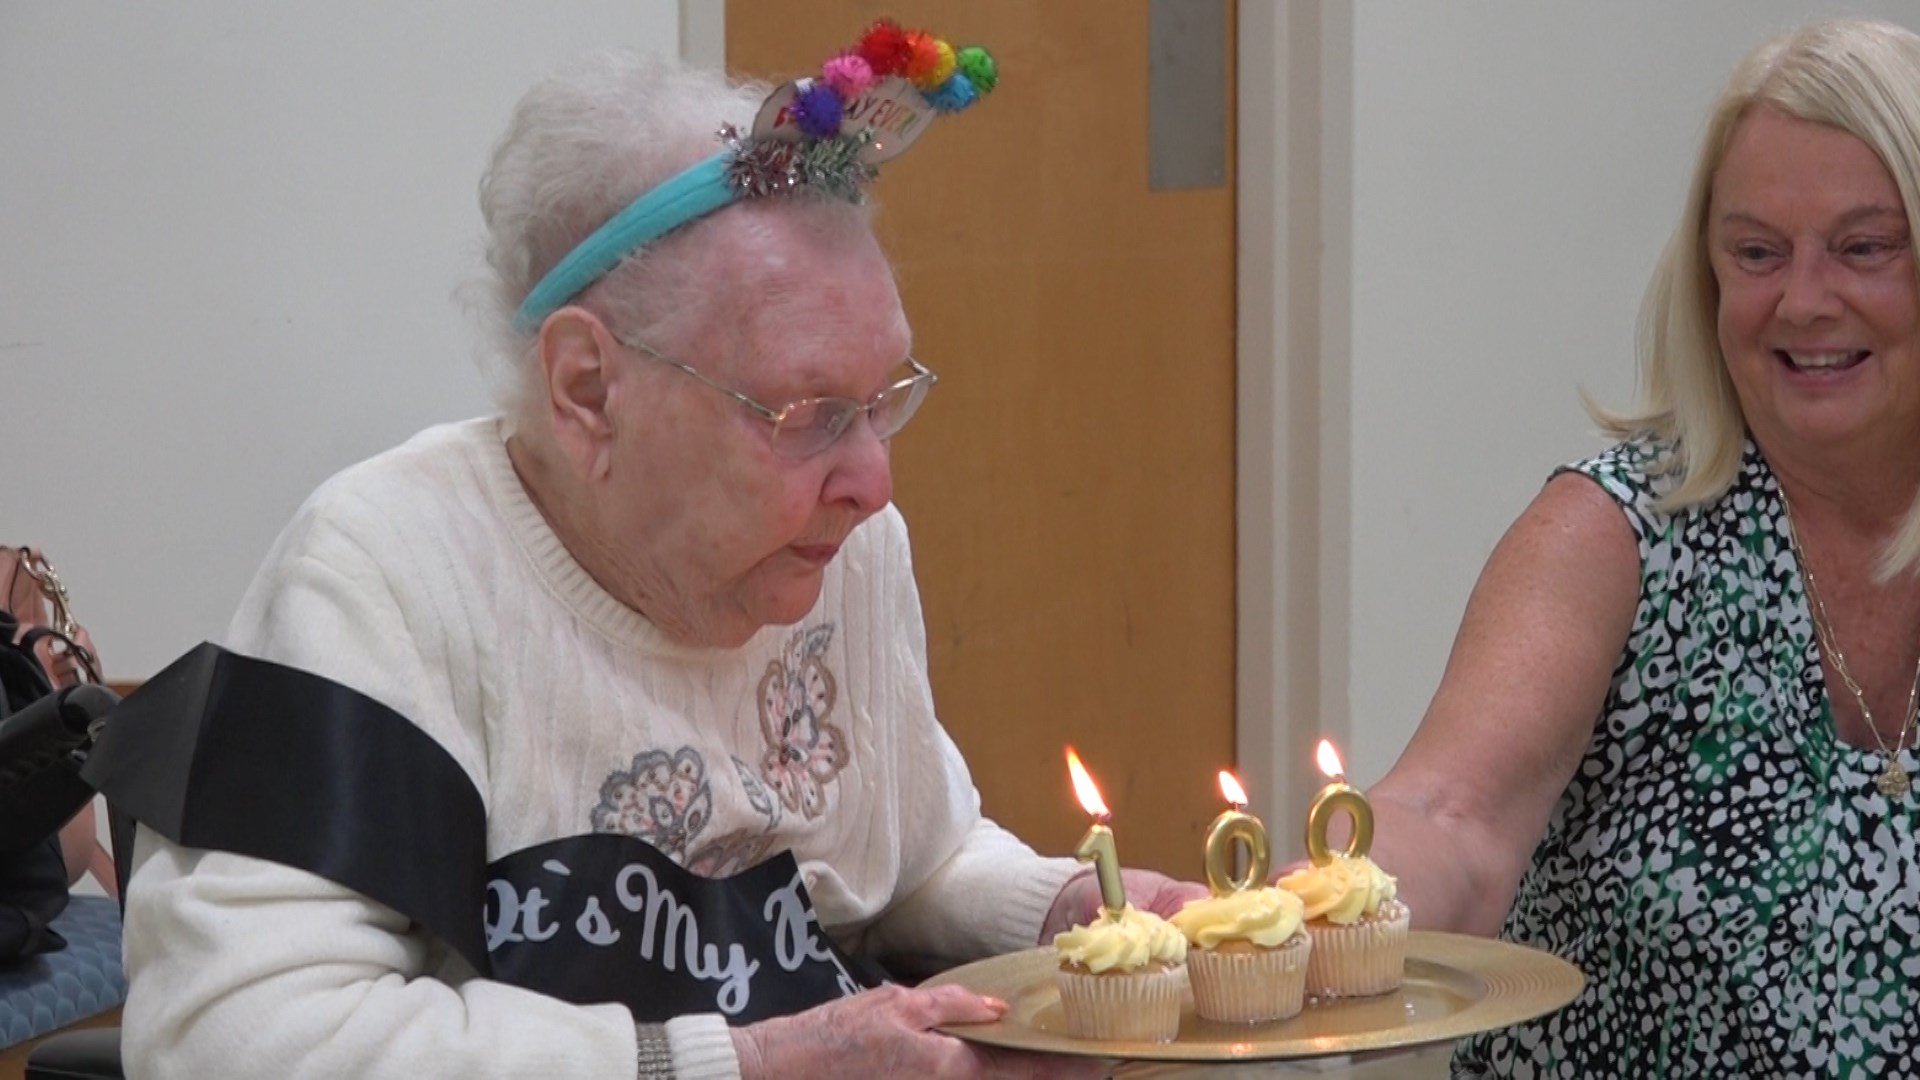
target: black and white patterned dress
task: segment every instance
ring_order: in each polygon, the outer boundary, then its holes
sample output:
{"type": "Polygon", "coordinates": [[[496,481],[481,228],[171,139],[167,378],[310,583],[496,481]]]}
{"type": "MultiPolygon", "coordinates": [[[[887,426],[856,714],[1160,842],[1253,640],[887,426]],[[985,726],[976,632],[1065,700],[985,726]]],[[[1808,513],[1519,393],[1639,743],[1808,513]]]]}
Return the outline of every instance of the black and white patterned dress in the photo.
{"type": "MultiPolygon", "coordinates": [[[[1920,874],[1916,866],[1917,792],[1890,801],[1874,787],[1886,757],[1837,740],[1809,613],[1774,475],[1750,443],[1733,487],[1718,502],[1675,517],[1651,507],[1671,479],[1647,475],[1660,447],[1635,440],[1570,468],[1593,479],[1620,503],[1637,536],[1642,572],[1640,603],[1591,745],[1557,807],[1518,892],[1502,936],[1555,952],[1581,967],[1591,981],[1573,1005],[1540,1021],[1464,1040],[1453,1059],[1456,1076],[1917,1076],[1920,1072],[1920,874]]],[[[1904,749],[1899,762],[1911,773],[1920,772],[1920,758],[1904,749]]]]}

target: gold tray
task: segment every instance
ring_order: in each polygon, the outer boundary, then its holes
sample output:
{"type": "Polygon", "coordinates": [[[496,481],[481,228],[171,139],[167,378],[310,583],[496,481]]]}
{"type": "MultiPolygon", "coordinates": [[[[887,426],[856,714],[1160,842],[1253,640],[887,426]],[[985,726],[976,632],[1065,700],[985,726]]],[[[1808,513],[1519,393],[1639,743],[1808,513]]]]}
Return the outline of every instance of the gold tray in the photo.
{"type": "Polygon", "coordinates": [[[938,975],[922,985],[957,984],[1007,1001],[1011,1009],[994,1023],[948,1026],[940,1030],[965,1040],[1015,1049],[1127,1059],[1202,1062],[1301,1058],[1405,1047],[1449,1040],[1526,1021],[1564,1007],[1582,992],[1586,979],[1577,967],[1549,953],[1507,942],[1454,934],[1416,931],[1410,934],[1404,986],[1391,994],[1311,1004],[1295,1018],[1260,1024],[1233,1024],[1199,1019],[1187,991],[1178,1036],[1170,1043],[1091,1040],[1068,1036],[1054,979],[1057,962],[1053,948],[1043,947],[975,962],[938,975]]]}

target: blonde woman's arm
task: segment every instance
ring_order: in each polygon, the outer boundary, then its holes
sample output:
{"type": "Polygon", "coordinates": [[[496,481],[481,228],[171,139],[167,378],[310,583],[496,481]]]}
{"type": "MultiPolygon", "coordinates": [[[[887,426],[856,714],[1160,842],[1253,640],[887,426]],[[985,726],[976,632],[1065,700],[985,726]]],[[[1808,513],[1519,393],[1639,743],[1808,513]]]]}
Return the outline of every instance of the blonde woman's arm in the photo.
{"type": "Polygon", "coordinates": [[[1616,502],[1587,477],[1569,473],[1551,481],[1499,542],[1474,589],[1440,685],[1413,740],[1389,774],[1368,792],[1376,817],[1374,858],[1398,878],[1417,927],[1491,935],[1498,933],[1525,867],[1590,741],[1630,632],[1641,592],[1638,546],[1632,529],[1616,502]]]}

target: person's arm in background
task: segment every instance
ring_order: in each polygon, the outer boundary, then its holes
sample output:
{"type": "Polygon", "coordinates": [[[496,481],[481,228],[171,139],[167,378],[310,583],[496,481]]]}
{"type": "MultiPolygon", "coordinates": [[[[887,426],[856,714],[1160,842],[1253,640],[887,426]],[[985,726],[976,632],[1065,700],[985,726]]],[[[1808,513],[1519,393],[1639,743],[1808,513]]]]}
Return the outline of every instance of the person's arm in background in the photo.
{"type": "Polygon", "coordinates": [[[89,872],[94,874],[97,883],[108,898],[118,898],[118,889],[111,853],[100,841],[94,802],[90,800],[72,819],[59,829],[59,840],[70,886],[77,884],[89,872]]]}
{"type": "Polygon", "coordinates": [[[1372,859],[1397,878],[1417,928],[1497,935],[1532,853],[1589,743],[1632,626],[1641,590],[1638,544],[1621,508],[1597,484],[1578,474],[1564,474],[1550,482],[1497,545],[1472,594],[1441,683],[1416,734],[1390,773],[1368,791],[1375,818],[1372,859]]]}

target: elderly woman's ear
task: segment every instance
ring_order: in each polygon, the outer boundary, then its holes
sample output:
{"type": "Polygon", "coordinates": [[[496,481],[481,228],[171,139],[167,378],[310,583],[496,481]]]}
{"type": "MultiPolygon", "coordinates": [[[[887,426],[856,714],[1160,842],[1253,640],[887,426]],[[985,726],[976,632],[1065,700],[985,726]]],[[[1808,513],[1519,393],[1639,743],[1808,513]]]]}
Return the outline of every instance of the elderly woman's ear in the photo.
{"type": "Polygon", "coordinates": [[[609,412],[610,388],[617,375],[615,364],[616,343],[603,321],[580,307],[567,307],[550,316],[541,329],[538,345],[552,442],[583,479],[604,476],[610,465],[613,425],[609,412]]]}

